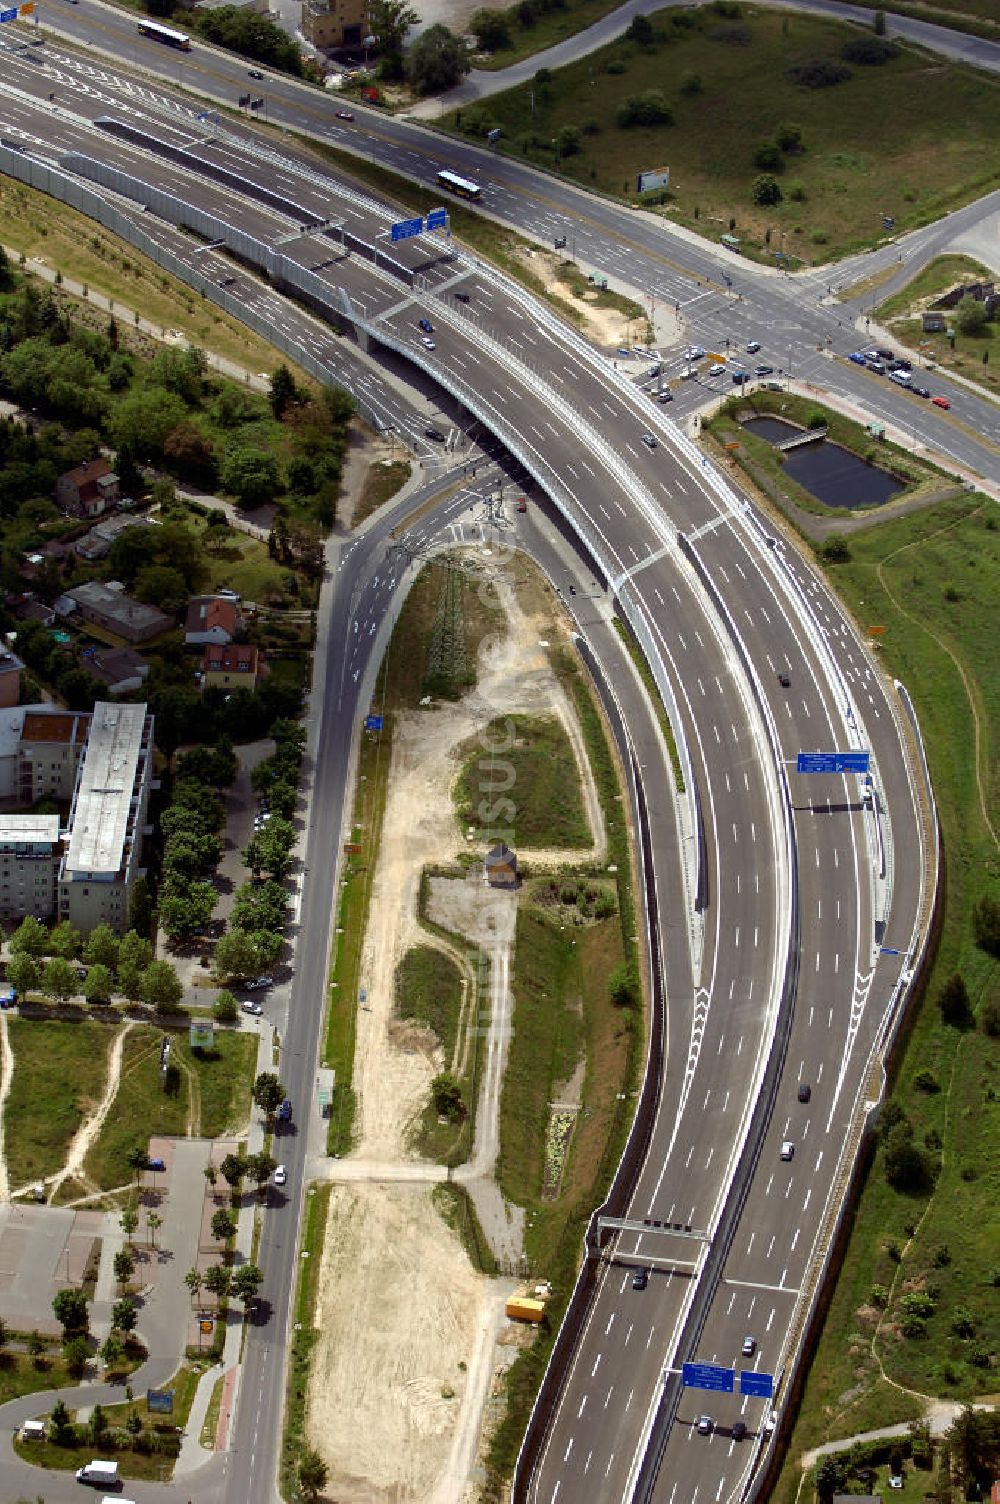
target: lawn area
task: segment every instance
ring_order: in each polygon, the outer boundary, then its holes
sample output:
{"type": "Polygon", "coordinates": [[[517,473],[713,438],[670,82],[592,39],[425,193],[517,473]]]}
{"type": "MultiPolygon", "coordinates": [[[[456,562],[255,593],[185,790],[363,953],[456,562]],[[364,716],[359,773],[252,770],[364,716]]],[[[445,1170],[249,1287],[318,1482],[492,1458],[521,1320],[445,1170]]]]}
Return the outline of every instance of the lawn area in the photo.
{"type": "MultiPolygon", "coordinates": [[[[289,568],[270,557],[267,542],[232,527],[220,535],[207,527],[207,514],[213,509],[199,505],[186,507],[183,521],[204,544],[202,555],[206,574],[205,589],[209,591],[223,586],[237,591],[244,601],[262,605],[286,605],[298,608],[313,605],[318,587],[300,574],[297,580],[298,590],[294,597],[288,590],[289,568]]],[[[241,434],[251,446],[255,445],[274,453],[281,453],[280,426],[263,419],[259,424],[248,424],[241,434]]]]}
{"type": "Polygon", "coordinates": [[[425,1025],[433,1031],[442,1048],[442,1071],[452,1074],[460,1090],[464,1109],[461,1115],[442,1117],[430,1092],[421,1114],[410,1127],[409,1144],[424,1158],[453,1167],[468,1160],[474,1134],[484,1031],[472,1027],[472,1019],[487,1006],[489,966],[463,936],[448,932],[425,918],[425,885],[421,885],[421,922],[466,957],[467,968],[472,974],[471,989],[462,985],[466,977],[454,959],[431,945],[414,946],[405,953],[397,966],[395,995],[398,1017],[425,1025]],[[469,1007],[462,1027],[462,1003],[469,1007]]]}
{"type": "Polygon", "coordinates": [[[1000,1161],[1000,1041],[984,1030],[986,1006],[1000,1004],[1000,966],[973,943],[972,910],[984,891],[996,896],[1000,854],[983,809],[996,826],[998,768],[1000,764],[1000,666],[996,655],[995,606],[1000,594],[1000,539],[993,502],[968,494],[851,535],[851,562],[830,567],[830,576],[861,625],[884,624],[884,667],[903,680],[915,701],[925,739],[945,845],[946,885],[941,939],[924,997],[915,1008],[906,1047],[896,1066],[890,1095],[913,1129],[913,1139],[939,1167],[932,1193],[905,1194],[888,1186],[881,1150],[869,1171],[824,1329],[817,1344],[777,1498],[784,1504],[796,1495],[799,1454],[809,1446],[910,1416],[915,1401],[881,1380],[871,1343],[891,1380],[923,1394],[966,1400],[996,1390],[996,1375],[982,1358],[1000,1349],[1000,1303],[996,1296],[1000,1242],[1000,1205],[996,1192],[1000,1161]],[[937,1003],[943,982],[957,971],[964,977],[979,1027],[945,1024],[937,1003]],[[903,1335],[908,1291],[929,1296],[927,1316],[903,1335]],[[977,750],[973,710],[980,730],[977,750]]]}
{"type": "MultiPolygon", "coordinates": [[[[110,1449],[119,1464],[121,1478],[125,1481],[136,1479],[147,1481],[168,1482],[173,1474],[174,1462],[180,1443],[171,1422],[161,1440],[167,1450],[161,1453],[148,1453],[124,1447],[116,1446],[110,1449]]],[[[91,1460],[99,1449],[102,1457],[107,1455],[109,1449],[107,1439],[96,1445],[89,1439],[70,1446],[61,1446],[47,1440],[25,1442],[15,1439],[14,1450],[19,1457],[40,1467],[67,1472],[76,1470],[91,1460]]]]}
{"type": "Polygon", "coordinates": [[[304,1207],[298,1273],[287,1375],[282,1445],[279,1469],[279,1482],[283,1497],[292,1499],[297,1493],[297,1462],[306,1444],[305,1425],[305,1407],[311,1351],[316,1335],[313,1323],[332,1184],[309,1187],[304,1207]]]}
{"type": "MultiPolygon", "coordinates": [[[[0,1355],[0,1403],[37,1392],[76,1385],[78,1380],[69,1376],[60,1348],[56,1346],[47,1346],[44,1352],[34,1357],[25,1352],[6,1350],[0,1355]]],[[[8,1342],[18,1340],[17,1334],[8,1332],[8,1342]]]]}
{"type": "Polygon", "coordinates": [[[85,1162],[84,1171],[98,1186],[107,1189],[129,1183],[132,1174],[127,1163],[130,1150],[147,1147],[151,1135],[186,1135],[213,1137],[238,1130],[247,1121],[251,1088],[256,1059],[256,1038],[229,1031],[217,1031],[215,1049],[196,1057],[183,1034],[172,1035],[171,1058],[177,1069],[173,1090],[164,1091],[160,1083],[159,1058],[161,1031],[143,1025],[129,1033],[124,1045],[120,1085],[116,1100],[85,1162]]]}
{"type": "Polygon", "coordinates": [[[624,38],[556,72],[445,117],[445,126],[476,136],[501,128],[500,150],[554,167],[586,187],[632,199],[638,172],[669,163],[671,179],[667,208],[670,217],[715,239],[724,231],[738,235],[744,251],[767,258],[782,249],[794,262],[817,262],[873,242],[883,235],[882,214],[894,216],[896,234],[929,221],[986,189],[1000,168],[1000,138],[996,130],[1000,82],[906,47],[879,67],[843,63],[842,48],[865,33],[825,18],[726,6],[658,12],[652,18],[654,36],[648,44],[624,38]],[[792,123],[801,129],[801,148],[778,149],[773,171],[783,200],[768,209],[755,206],[750,190],[761,169],[754,155],[792,123]],[[818,62],[849,68],[850,76],[830,87],[805,87],[788,71],[818,62]],[[619,110],[630,96],[639,102],[632,117],[662,119],[662,124],[620,124],[619,110]]]}
{"type": "Polygon", "coordinates": [[[951,254],[934,258],[904,287],[876,308],[875,317],[880,321],[911,310],[917,305],[932,302],[934,298],[961,282],[993,280],[993,274],[980,263],[965,255],[951,254]]]}
{"type": "Polygon", "coordinates": [[[109,1026],[81,1017],[80,1022],[54,1021],[9,1017],[8,1025],[14,1064],[11,1088],[5,1107],[5,1149],[11,1186],[14,1190],[58,1171],[65,1162],[67,1149],[85,1114],[100,1101],[106,1084],[108,1055],[114,1032],[109,1026]]]}
{"type": "Polygon", "coordinates": [[[0,241],[69,278],[141,312],[142,316],[165,331],[180,329],[192,343],[253,371],[272,372],[283,359],[275,347],[193,291],[90,219],[49,196],[7,178],[0,185],[0,241]]]}
{"type": "Polygon", "coordinates": [[[380,460],[369,465],[360,497],[353,513],[352,524],[357,526],[381,507],[399,491],[411,476],[411,464],[405,460],[380,460]]]}
{"type": "Polygon", "coordinates": [[[461,827],[484,824],[483,807],[487,812],[487,824],[496,817],[488,813],[502,795],[505,809],[513,805],[513,814],[500,816],[514,829],[512,844],[520,849],[530,847],[580,849],[593,844],[584,809],[580,786],[580,774],[569,738],[557,718],[514,715],[491,722],[483,731],[455,786],[456,815],[461,827]]]}
{"type": "Polygon", "coordinates": [[[396,974],[396,1007],[400,1017],[425,1024],[436,1036],[447,1062],[452,1060],[457,1039],[463,991],[461,973],[453,960],[436,947],[424,945],[412,947],[401,957],[396,974]]]}

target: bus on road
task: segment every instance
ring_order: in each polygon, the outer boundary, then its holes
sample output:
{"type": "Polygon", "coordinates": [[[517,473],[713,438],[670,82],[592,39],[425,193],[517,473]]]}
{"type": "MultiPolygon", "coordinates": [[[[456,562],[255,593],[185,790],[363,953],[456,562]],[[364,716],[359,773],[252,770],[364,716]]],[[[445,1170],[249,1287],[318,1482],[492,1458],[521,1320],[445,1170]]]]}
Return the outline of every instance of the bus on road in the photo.
{"type": "Polygon", "coordinates": [[[167,45],[186,51],[191,51],[191,44],[190,37],[186,34],[148,19],[144,19],[138,22],[138,31],[143,35],[167,45]]]}
{"type": "Polygon", "coordinates": [[[436,179],[438,186],[461,197],[477,201],[481,196],[481,190],[480,185],[471,180],[465,179],[448,170],[442,170],[437,173],[436,179]]]}

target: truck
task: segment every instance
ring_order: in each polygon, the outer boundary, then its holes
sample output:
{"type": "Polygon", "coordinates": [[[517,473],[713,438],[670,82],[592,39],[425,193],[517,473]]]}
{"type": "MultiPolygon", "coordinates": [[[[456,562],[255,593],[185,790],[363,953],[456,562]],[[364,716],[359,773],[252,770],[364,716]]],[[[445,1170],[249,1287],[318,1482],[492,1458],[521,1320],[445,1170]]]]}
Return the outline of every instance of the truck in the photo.
{"type": "Polygon", "coordinates": [[[76,1479],[80,1482],[108,1487],[116,1487],[119,1483],[118,1461],[94,1459],[76,1471],[76,1479]]]}

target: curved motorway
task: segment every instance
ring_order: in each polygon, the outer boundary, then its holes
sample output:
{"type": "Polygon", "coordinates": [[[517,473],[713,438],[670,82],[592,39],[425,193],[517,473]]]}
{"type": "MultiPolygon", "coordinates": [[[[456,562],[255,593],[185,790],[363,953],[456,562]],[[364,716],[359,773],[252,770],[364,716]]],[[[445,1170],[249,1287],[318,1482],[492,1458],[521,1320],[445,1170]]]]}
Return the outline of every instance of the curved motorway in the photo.
{"type": "MultiPolygon", "coordinates": [[[[611,603],[642,639],[689,759],[688,789],[676,797],[665,756],[643,774],[655,837],[652,858],[660,908],[684,914],[667,958],[667,1062],[660,1102],[624,1226],[605,1241],[581,1338],[518,1478],[519,1496],[542,1500],[643,1496],[686,1501],[740,1498],[768,1440],[765,1403],[679,1390],[674,1372],[684,1358],[740,1365],[744,1338],[755,1344],[745,1366],[788,1376],[868,1104],[880,1095],[878,1059],[920,944],[935,876],[932,828],[902,705],[818,577],[706,463],[659,408],[529,296],[477,263],[412,245],[394,250],[400,265],[338,254],[336,219],[374,246],[389,216],[290,149],[262,148],[245,131],[199,140],[189,111],[161,89],[51,47],[7,61],[4,136],[144,205],[135,218],[215,287],[226,277],[249,316],[273,317],[274,294],[220,251],[200,252],[166,222],[183,200],[246,261],[280,252],[326,308],[390,355],[366,401],[398,408],[400,360],[449,393],[510,448],[579,535],[611,603]],[[793,771],[797,751],[870,747],[877,792],[866,805],[856,778],[830,774],[811,781],[793,771]],[[93,126],[111,111],[142,138],[93,126]],[[434,322],[433,350],[421,344],[416,317],[434,322]],[[60,110],[43,108],[57,70],[60,110]],[[694,1414],[711,1412],[712,1431],[696,1435],[694,1414]],[[646,1289],[632,1289],[635,1268],[650,1271],[646,1289]]],[[[681,245],[690,271],[666,261],[661,229],[600,204],[614,226],[609,249],[655,267],[698,318],[769,317],[767,298],[778,299],[796,360],[830,362],[823,334],[833,319],[808,281],[759,277],[738,306],[718,290],[716,260],[705,247],[681,245]],[[639,242],[655,232],[660,247],[651,258],[639,242]]],[[[271,1498],[295,1229],[287,1217],[265,1235],[273,1322],[250,1333],[233,1457],[210,1470],[223,1497],[271,1498]]],[[[353,725],[365,667],[331,657],[312,808],[323,810],[324,857],[312,825],[302,933],[324,939],[353,725]]],[[[325,945],[300,946],[285,1050],[311,1081],[325,945]]],[[[382,523],[345,567],[328,643],[348,642],[351,617],[378,567],[382,523]]],[[[281,329],[353,385],[358,373],[311,316],[284,302],[281,329]]],[[[975,462],[993,465],[991,449],[954,427],[975,462]]],[[[291,1147],[288,1166],[300,1185],[305,1154],[291,1147]]],[[[568,189],[584,226],[596,208],[568,189]]],[[[312,94],[309,111],[333,110],[312,94]]]]}

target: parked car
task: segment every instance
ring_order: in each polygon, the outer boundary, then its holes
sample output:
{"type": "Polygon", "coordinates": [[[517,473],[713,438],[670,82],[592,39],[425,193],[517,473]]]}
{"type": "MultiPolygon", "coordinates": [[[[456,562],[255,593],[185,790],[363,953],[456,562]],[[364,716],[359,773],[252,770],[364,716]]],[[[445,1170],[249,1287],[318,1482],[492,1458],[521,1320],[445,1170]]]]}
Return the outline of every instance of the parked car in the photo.
{"type": "Polygon", "coordinates": [[[761,349],[760,341],[752,340],[747,343],[745,348],[747,353],[751,354],[756,353],[761,349]]]}
{"type": "Polygon", "coordinates": [[[877,358],[868,360],[867,365],[868,369],[875,374],[885,374],[886,368],[884,363],[880,359],[877,358]]]}
{"type": "Polygon", "coordinates": [[[239,603],[241,599],[240,594],[234,590],[228,587],[221,587],[215,592],[218,598],[235,603],[239,603]]]}
{"type": "Polygon", "coordinates": [[[930,399],[930,390],[925,387],[916,385],[911,385],[910,389],[912,393],[923,399],[930,399]]]}
{"type": "Polygon", "coordinates": [[[147,1170],[154,1172],[164,1172],[166,1168],[164,1159],[161,1157],[151,1157],[147,1162],[147,1170]]]}
{"type": "Polygon", "coordinates": [[[665,388],[657,394],[657,401],[661,404],[665,404],[671,402],[673,399],[673,393],[668,389],[665,388]]]}
{"type": "Polygon", "coordinates": [[[942,396],[936,396],[931,399],[933,404],[945,410],[950,410],[950,400],[942,396]]]}
{"type": "Polygon", "coordinates": [[[745,384],[750,378],[750,373],[742,369],[736,369],[731,374],[733,384],[745,384]]]}
{"type": "Polygon", "coordinates": [[[865,352],[856,351],[849,354],[848,359],[852,362],[863,366],[867,364],[867,357],[865,352]]]}
{"type": "Polygon", "coordinates": [[[908,389],[910,388],[910,376],[908,372],[904,370],[895,370],[890,373],[890,380],[896,384],[908,389]]]}
{"type": "Polygon", "coordinates": [[[255,1000],[251,999],[246,999],[241,1002],[242,1011],[248,1014],[256,1016],[261,1016],[263,1012],[261,1004],[255,1000]]]}
{"type": "Polygon", "coordinates": [[[278,1165],[275,1170],[273,1177],[275,1186],[284,1186],[287,1181],[287,1168],[283,1165],[278,1165]]]}
{"type": "Polygon", "coordinates": [[[697,361],[705,358],[706,352],[704,348],[696,346],[690,346],[685,352],[684,358],[689,361],[697,361]]]}
{"type": "Polygon", "coordinates": [[[273,978],[270,976],[263,976],[247,981],[245,985],[247,989],[260,989],[269,987],[273,985],[273,978]]]}
{"type": "Polygon", "coordinates": [[[724,363],[716,362],[709,366],[708,371],[709,376],[717,376],[725,373],[725,367],[724,363]]]}
{"type": "Polygon", "coordinates": [[[421,318],[418,322],[419,328],[426,333],[430,334],[434,332],[433,324],[426,318],[421,318]]]}

